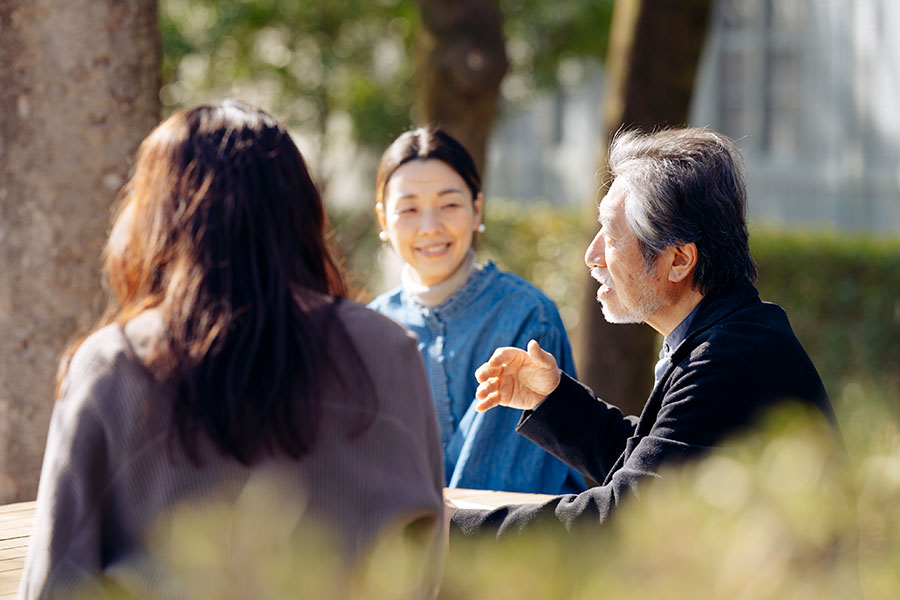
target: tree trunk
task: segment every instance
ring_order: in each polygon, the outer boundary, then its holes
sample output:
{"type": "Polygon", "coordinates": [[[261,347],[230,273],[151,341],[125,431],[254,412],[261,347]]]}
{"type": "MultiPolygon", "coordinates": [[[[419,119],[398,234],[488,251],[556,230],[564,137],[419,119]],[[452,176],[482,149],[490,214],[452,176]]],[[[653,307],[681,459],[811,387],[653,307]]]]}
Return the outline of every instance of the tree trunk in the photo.
{"type": "Polygon", "coordinates": [[[417,38],[417,122],[440,125],[468,149],[483,177],[487,141],[496,112],[500,86],[508,65],[502,28],[502,15],[495,0],[418,0],[422,19],[417,38]]]}
{"type": "Polygon", "coordinates": [[[67,343],[94,323],[103,302],[99,275],[101,249],[109,226],[109,207],[126,178],[132,153],[159,118],[158,75],[160,55],[156,0],[4,0],[0,5],[0,239],[4,251],[0,255],[0,440],[0,503],[34,498],[53,400],[58,357],[67,343]]]}
{"type": "MultiPolygon", "coordinates": [[[[667,125],[676,126],[686,124],[695,75],[706,35],[712,0],[619,0],[615,3],[607,62],[607,94],[605,108],[606,132],[611,135],[622,128],[649,130],[667,125]]],[[[595,298],[597,283],[590,279],[582,308],[582,333],[578,340],[579,375],[599,396],[619,406],[628,414],[639,414],[652,388],[652,372],[659,335],[647,325],[613,325],[605,321],[595,298]]],[[[604,156],[601,172],[606,172],[604,156]]]]}

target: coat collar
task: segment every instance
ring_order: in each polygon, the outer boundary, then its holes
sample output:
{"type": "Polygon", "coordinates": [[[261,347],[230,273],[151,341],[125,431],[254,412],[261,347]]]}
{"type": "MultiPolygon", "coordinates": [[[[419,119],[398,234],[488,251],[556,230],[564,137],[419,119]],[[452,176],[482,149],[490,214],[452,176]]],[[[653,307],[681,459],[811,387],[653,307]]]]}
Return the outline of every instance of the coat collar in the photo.
{"type": "Polygon", "coordinates": [[[759,300],[759,293],[753,284],[748,281],[739,284],[725,291],[712,295],[705,296],[698,305],[697,311],[692,320],[688,330],[679,344],[672,352],[673,362],[679,351],[686,347],[686,343],[700,333],[709,329],[740,308],[759,300]]]}

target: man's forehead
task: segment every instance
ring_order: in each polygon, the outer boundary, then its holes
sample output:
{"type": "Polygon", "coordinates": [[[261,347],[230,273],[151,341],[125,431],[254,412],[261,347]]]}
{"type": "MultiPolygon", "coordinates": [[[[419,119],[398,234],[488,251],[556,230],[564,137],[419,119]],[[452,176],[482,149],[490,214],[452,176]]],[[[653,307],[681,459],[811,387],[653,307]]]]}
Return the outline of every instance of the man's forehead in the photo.
{"type": "Polygon", "coordinates": [[[617,185],[618,181],[614,181],[605,195],[600,201],[598,208],[598,221],[603,225],[608,226],[612,224],[620,214],[624,214],[624,201],[627,194],[627,188],[623,185],[617,185]]]}

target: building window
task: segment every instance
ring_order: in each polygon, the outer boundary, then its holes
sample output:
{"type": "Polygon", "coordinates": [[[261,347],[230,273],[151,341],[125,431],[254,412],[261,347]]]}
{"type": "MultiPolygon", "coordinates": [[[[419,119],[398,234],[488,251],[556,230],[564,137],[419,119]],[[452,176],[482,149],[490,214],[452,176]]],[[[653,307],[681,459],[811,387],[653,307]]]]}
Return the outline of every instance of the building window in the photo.
{"type": "Polygon", "coordinates": [[[717,114],[720,128],[729,136],[745,140],[745,145],[762,154],[780,156],[796,154],[799,148],[803,67],[802,60],[806,35],[805,0],[720,0],[716,5],[715,19],[720,38],[720,51],[717,63],[719,86],[717,114]]]}

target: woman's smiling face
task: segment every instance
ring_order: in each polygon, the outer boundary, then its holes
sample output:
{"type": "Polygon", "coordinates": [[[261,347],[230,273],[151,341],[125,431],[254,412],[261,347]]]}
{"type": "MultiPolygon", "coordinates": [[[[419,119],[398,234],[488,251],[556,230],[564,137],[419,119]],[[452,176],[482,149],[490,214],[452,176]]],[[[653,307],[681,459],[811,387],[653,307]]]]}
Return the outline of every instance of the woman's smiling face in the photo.
{"type": "Polygon", "coordinates": [[[384,204],[379,203],[376,207],[380,225],[388,235],[394,249],[413,270],[413,276],[423,285],[434,285],[450,277],[462,263],[472,243],[474,233],[481,222],[483,201],[481,195],[474,199],[463,178],[452,168],[441,160],[426,159],[407,162],[396,169],[388,181],[384,193],[384,204]]]}

